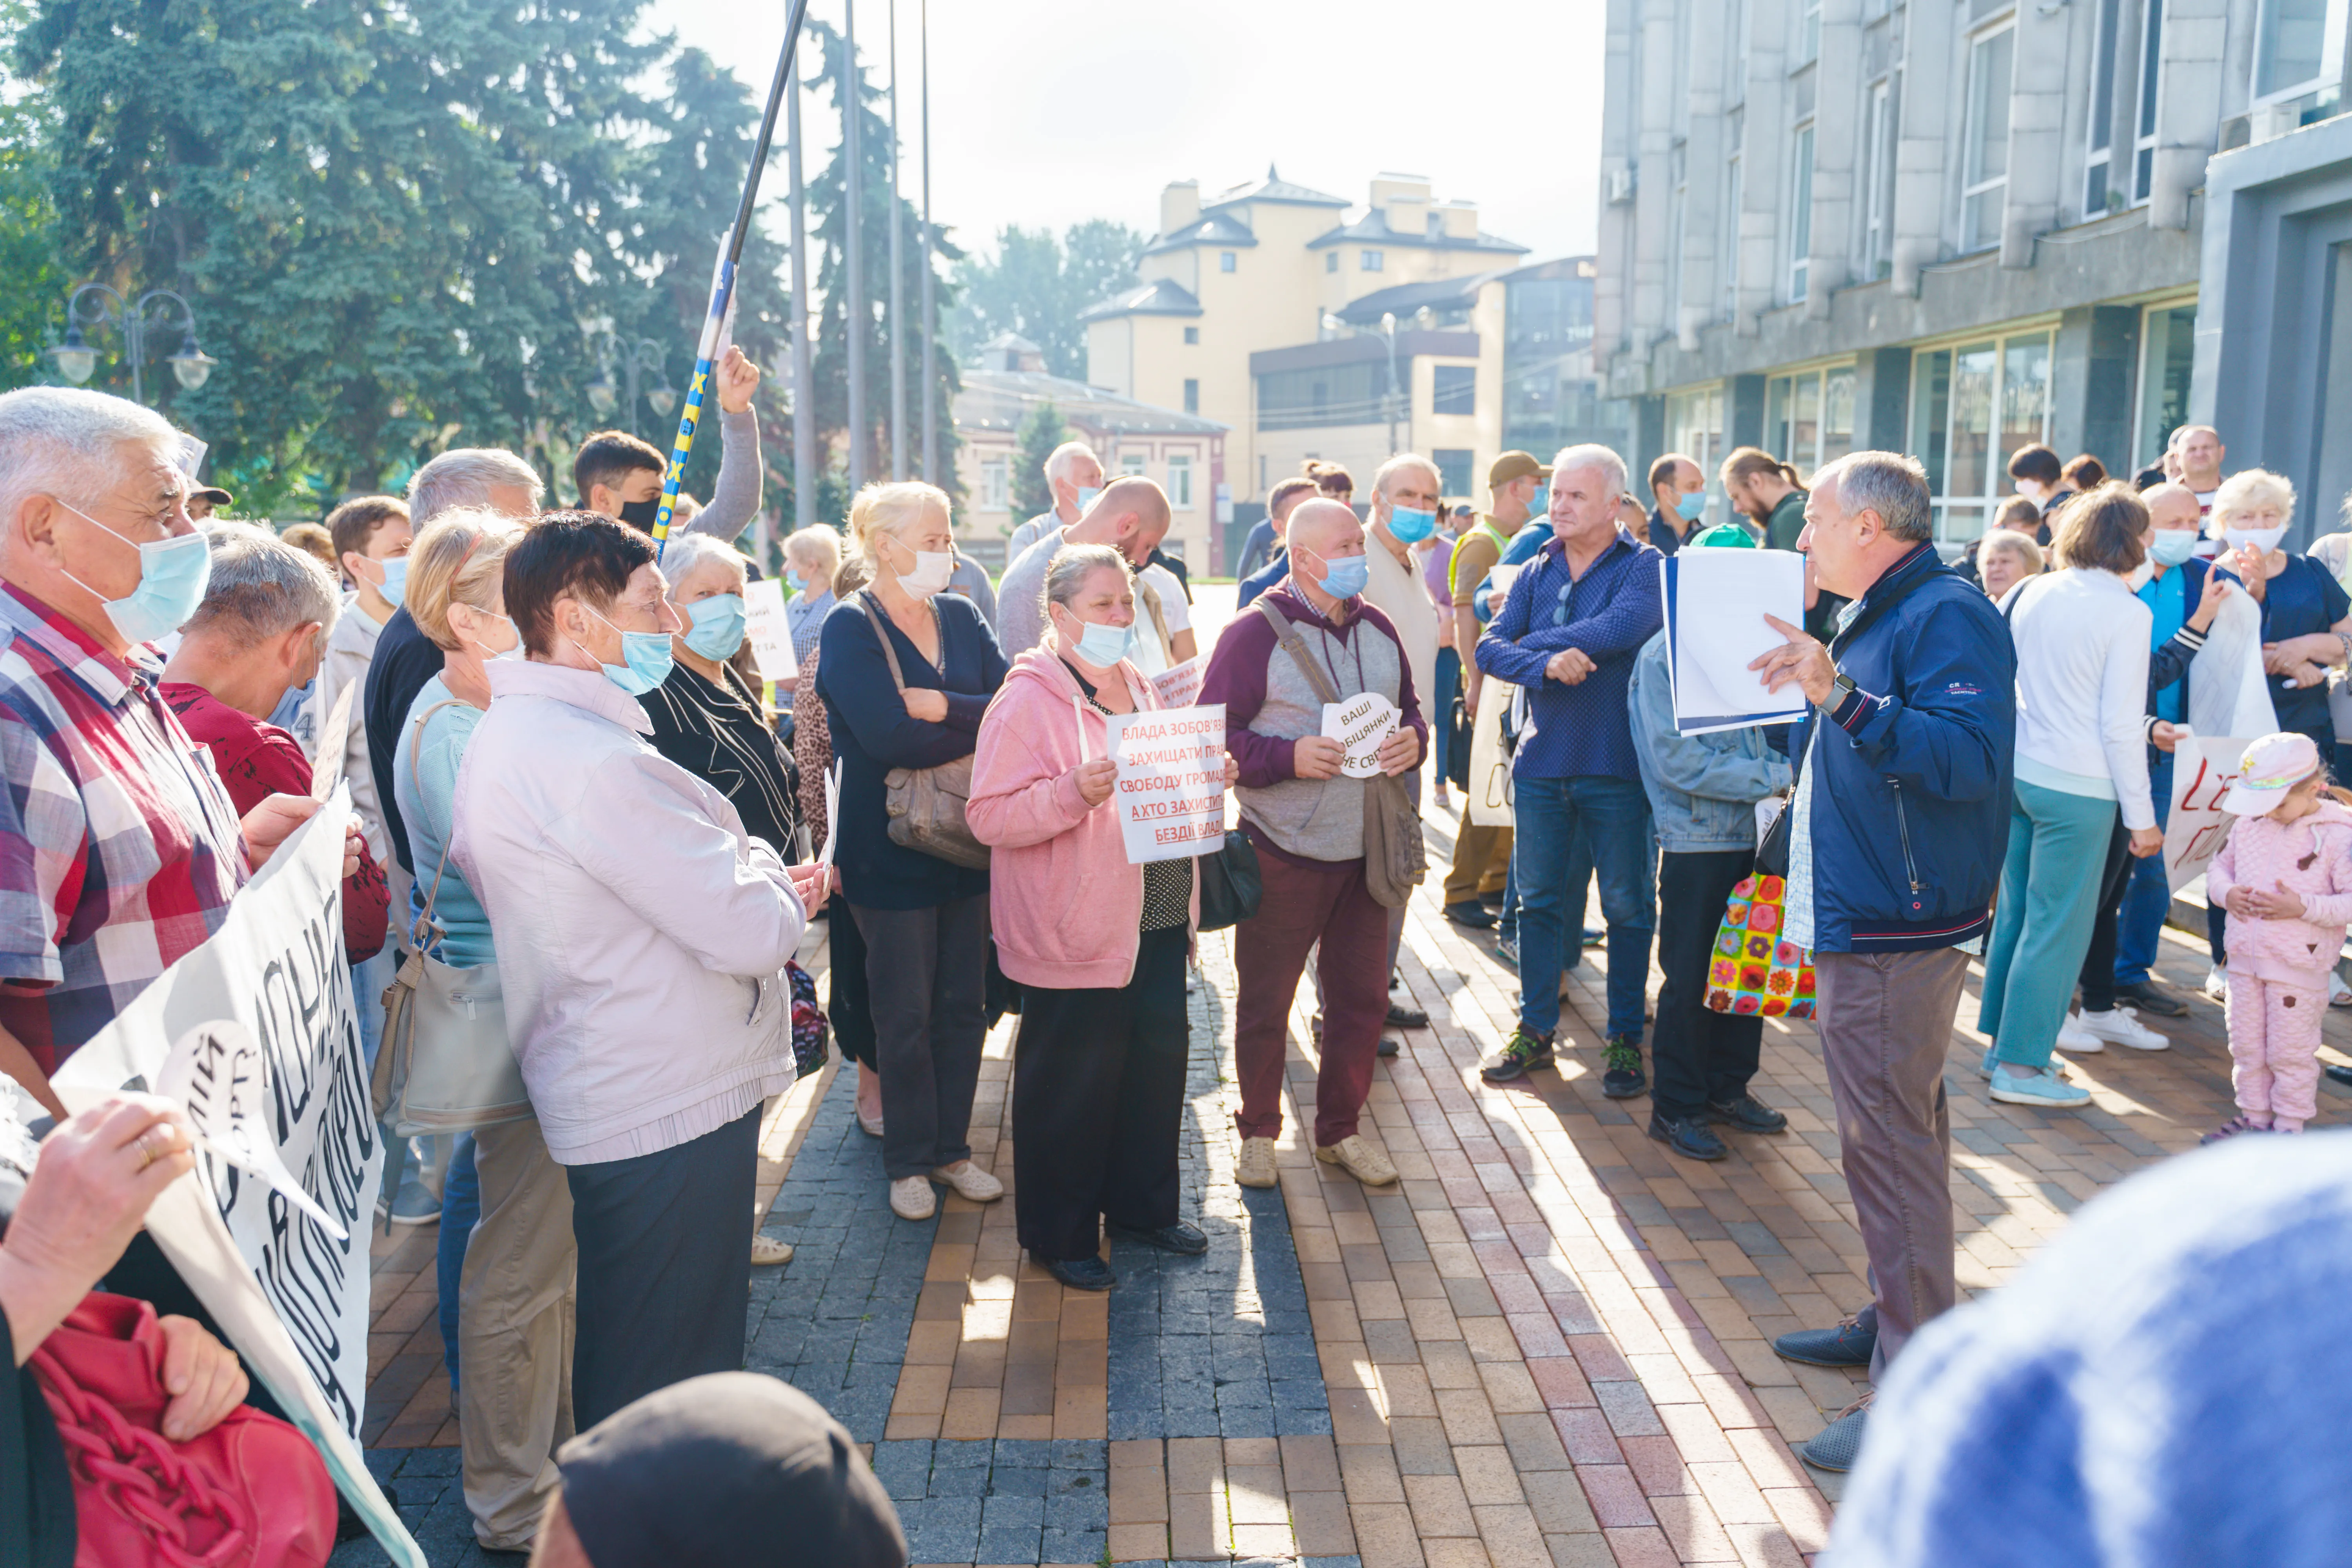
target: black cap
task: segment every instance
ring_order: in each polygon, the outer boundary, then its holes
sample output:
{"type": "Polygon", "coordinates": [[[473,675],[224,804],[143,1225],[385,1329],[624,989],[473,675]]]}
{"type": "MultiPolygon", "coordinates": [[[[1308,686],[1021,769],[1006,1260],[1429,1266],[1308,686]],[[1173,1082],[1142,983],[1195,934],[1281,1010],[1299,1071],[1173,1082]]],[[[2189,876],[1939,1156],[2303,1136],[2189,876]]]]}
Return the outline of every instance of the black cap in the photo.
{"type": "Polygon", "coordinates": [[[845,1427],[805,1394],[771,1377],[737,1371],[693,1378],[644,1396],[567,1443],[557,1453],[565,1513],[594,1568],[714,1568],[761,1563],[782,1568],[904,1568],[909,1550],[888,1496],[845,1427]]]}

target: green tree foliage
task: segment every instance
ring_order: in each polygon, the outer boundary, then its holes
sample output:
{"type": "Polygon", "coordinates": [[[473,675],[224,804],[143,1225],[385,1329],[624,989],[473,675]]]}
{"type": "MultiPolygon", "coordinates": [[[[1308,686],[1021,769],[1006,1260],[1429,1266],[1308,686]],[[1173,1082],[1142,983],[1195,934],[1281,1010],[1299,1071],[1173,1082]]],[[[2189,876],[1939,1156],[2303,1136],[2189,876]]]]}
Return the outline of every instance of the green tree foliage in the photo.
{"type": "Polygon", "coordinates": [[[970,258],[958,270],[963,303],[948,325],[960,353],[970,358],[989,340],[1008,330],[1040,345],[1048,373],[1082,381],[1086,375],[1085,330],[1079,313],[1131,284],[1147,237],[1112,220],[1093,219],[1072,226],[1058,240],[1050,229],[1007,226],[998,233],[994,256],[970,258]]]}
{"type": "Polygon", "coordinates": [[[1051,510],[1055,502],[1044,470],[1047,458],[1068,437],[1059,411],[1049,400],[1037,405],[1024,419],[1017,432],[1017,449],[1013,478],[1013,521],[1020,521],[1051,510]]]}
{"type": "MultiPolygon", "coordinates": [[[[59,321],[68,280],[56,251],[57,222],[50,189],[57,115],[47,97],[37,93],[0,93],[0,390],[31,384],[41,371],[40,351],[51,342],[50,322],[59,321]]],[[[30,12],[24,0],[0,0],[0,55],[22,28],[30,12]]]]}

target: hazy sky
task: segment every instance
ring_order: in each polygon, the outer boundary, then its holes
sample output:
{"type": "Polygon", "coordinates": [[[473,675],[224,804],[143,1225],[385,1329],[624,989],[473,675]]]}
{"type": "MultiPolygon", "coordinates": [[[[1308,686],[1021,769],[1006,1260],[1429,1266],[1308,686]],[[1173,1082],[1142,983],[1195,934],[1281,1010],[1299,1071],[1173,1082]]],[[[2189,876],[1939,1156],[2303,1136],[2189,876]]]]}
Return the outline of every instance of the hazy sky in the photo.
{"type": "MultiPolygon", "coordinates": [[[[1437,198],[1476,201],[1483,228],[1531,247],[1533,260],[1591,249],[1595,230],[1603,11],[1599,0],[929,0],[934,213],[963,245],[983,247],[1003,223],[1055,226],[1101,216],[1151,232],[1164,184],[1196,177],[1207,195],[1263,175],[1271,162],[1285,178],[1361,204],[1373,174],[1395,170],[1430,177],[1437,198]]],[[[763,100],[781,40],[786,0],[653,0],[649,19],[728,64],[763,100]]],[[[897,0],[909,196],[919,191],[919,0],[897,0]]],[[[877,87],[887,83],[891,0],[857,0],[858,47],[877,87]]],[[[837,121],[803,110],[812,174],[837,142],[837,121]]],[[[811,0],[811,15],[840,26],[845,0],[811,0]]]]}

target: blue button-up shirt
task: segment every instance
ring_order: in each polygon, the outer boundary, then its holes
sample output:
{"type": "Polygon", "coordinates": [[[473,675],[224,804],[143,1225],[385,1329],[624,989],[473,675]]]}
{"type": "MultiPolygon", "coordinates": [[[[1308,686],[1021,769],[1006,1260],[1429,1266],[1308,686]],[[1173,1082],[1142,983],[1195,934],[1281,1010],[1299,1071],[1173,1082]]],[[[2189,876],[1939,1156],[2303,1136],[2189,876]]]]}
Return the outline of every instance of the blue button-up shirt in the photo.
{"type": "Polygon", "coordinates": [[[1569,569],[1564,544],[1556,539],[1545,543],[1513,583],[1507,601],[1475,647],[1480,670],[1528,689],[1535,734],[1521,740],[1514,764],[1515,776],[1538,778],[1601,775],[1640,780],[1628,710],[1629,685],[1639,649],[1662,627],[1661,553],[1620,530],[1615,542],[1576,579],[1569,569]],[[1570,686],[1547,678],[1544,668],[1553,656],[1572,647],[1594,660],[1597,668],[1580,682],[1570,686]]]}

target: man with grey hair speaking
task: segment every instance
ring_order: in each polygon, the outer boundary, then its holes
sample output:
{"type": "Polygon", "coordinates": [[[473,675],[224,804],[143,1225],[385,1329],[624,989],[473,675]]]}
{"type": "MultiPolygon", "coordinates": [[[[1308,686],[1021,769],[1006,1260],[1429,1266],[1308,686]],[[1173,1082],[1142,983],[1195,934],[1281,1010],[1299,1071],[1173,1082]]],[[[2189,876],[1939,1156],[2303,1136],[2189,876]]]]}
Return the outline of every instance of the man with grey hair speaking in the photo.
{"type": "MultiPolygon", "coordinates": [[[[1822,589],[1850,600],[1828,645],[1768,616],[1788,642],[1753,663],[1772,690],[1800,686],[1812,710],[1790,736],[1800,778],[1789,813],[1785,942],[1814,952],[1818,1032],[1838,1120],[1843,1167],[1873,1280],[1874,1301],[1837,1327],[1782,1334],[1773,1348],[1785,1358],[1818,1366],[1870,1366],[1874,1384],[1919,1325],[1954,1304],[1955,1262],[1944,1064],[1969,950],[1980,944],[2002,862],[2012,809],[2015,656],[2006,623],[1988,597],[1943,564],[1935,549],[1927,475],[1913,458],[1865,451],[1836,461],[1816,474],[1799,547],[1808,552],[1822,589]]],[[[1862,1443],[1867,1397],[1804,1445],[1803,1458],[1824,1469],[1846,1470],[1862,1443]]]]}

